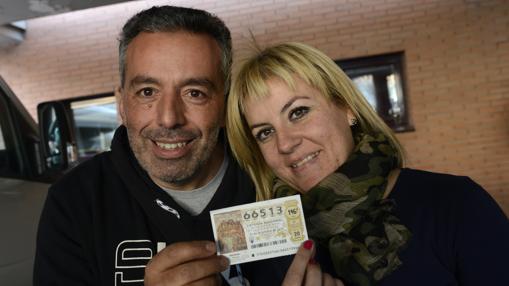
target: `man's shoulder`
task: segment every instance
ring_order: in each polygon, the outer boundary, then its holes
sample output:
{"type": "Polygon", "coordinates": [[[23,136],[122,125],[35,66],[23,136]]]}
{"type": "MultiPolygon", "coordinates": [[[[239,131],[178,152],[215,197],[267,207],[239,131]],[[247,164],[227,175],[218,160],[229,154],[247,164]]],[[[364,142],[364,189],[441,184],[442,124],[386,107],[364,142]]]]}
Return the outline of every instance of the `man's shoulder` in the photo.
{"type": "Polygon", "coordinates": [[[51,186],[51,190],[57,190],[64,189],[68,192],[72,192],[72,190],[82,189],[84,186],[93,184],[100,181],[106,177],[111,177],[114,169],[111,160],[111,152],[108,151],[97,155],[81,163],[75,167],[69,170],[51,186]]]}
{"type": "Polygon", "coordinates": [[[250,187],[254,187],[254,185],[252,181],[246,171],[242,169],[232,155],[229,155],[229,163],[228,170],[229,176],[225,176],[224,175],[223,180],[227,179],[231,179],[233,177],[237,179],[239,183],[250,187]]]}
{"type": "Polygon", "coordinates": [[[241,168],[231,155],[229,157],[229,164],[218,190],[214,196],[211,205],[213,209],[226,207],[241,204],[253,202],[255,201],[255,187],[247,173],[241,168]]]}

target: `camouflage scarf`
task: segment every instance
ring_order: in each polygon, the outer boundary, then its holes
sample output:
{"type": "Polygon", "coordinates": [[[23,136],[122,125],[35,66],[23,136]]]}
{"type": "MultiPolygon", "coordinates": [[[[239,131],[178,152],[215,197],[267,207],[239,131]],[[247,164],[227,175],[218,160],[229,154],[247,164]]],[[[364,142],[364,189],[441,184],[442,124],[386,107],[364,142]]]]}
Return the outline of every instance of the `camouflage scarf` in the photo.
{"type": "MultiPolygon", "coordinates": [[[[366,286],[374,285],[402,264],[398,256],[398,251],[404,248],[411,235],[410,231],[391,213],[395,202],[382,198],[387,185],[387,177],[390,171],[396,168],[397,159],[395,153],[384,135],[378,134],[374,136],[357,132],[354,137],[356,145],[352,153],[344,164],[335,172],[327,177],[316,186],[306,193],[301,195],[309,236],[328,249],[337,275],[352,285],[366,286]]],[[[299,193],[277,178],[273,188],[275,197],[282,197],[299,193]]]]}

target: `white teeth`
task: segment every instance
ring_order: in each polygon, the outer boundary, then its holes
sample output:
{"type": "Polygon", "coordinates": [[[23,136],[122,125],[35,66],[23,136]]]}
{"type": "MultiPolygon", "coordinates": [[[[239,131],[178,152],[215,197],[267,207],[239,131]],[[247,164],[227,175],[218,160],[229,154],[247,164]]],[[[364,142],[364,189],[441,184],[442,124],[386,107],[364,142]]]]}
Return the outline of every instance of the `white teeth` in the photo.
{"type": "Polygon", "coordinates": [[[319,152],[315,152],[315,153],[309,155],[305,157],[305,158],[298,162],[291,165],[292,168],[296,168],[304,164],[310,160],[314,158],[318,155],[319,152]]]}
{"type": "Polygon", "coordinates": [[[186,142],[172,143],[166,143],[156,142],[157,146],[158,146],[164,149],[169,150],[173,150],[179,148],[183,148],[187,144],[186,142]]]}

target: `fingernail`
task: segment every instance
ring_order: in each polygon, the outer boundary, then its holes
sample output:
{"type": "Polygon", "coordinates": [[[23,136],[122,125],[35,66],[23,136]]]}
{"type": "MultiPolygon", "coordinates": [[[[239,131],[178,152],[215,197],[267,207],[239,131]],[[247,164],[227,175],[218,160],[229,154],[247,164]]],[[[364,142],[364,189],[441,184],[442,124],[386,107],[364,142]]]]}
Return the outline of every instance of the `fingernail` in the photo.
{"type": "Polygon", "coordinates": [[[310,258],[309,263],[309,264],[314,265],[318,264],[317,263],[317,262],[314,258],[310,258]]]}
{"type": "Polygon", "coordinates": [[[214,252],[216,251],[216,247],[215,243],[211,242],[207,242],[205,246],[206,250],[210,252],[214,252]]]}
{"type": "Polygon", "coordinates": [[[313,242],[312,240],[309,240],[305,241],[303,245],[305,249],[310,250],[313,246],[313,242]]]}

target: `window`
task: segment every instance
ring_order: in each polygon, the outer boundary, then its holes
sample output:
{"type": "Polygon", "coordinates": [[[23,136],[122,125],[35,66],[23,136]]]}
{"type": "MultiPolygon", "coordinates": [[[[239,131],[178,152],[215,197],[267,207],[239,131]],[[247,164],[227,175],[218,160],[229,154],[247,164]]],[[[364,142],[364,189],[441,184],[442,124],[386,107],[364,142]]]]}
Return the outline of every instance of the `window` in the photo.
{"type": "Polygon", "coordinates": [[[0,128],[0,151],[2,151],[6,149],[3,135],[1,127],[0,128]]]}
{"type": "Polygon", "coordinates": [[[11,156],[7,149],[9,145],[5,140],[9,140],[8,135],[8,115],[7,104],[2,93],[1,86],[0,89],[0,147],[0,176],[6,176],[11,175],[12,171],[10,166],[11,156]]]}
{"type": "MultiPolygon", "coordinates": [[[[8,160],[7,155],[8,155],[5,144],[4,137],[1,125],[0,126],[0,175],[4,175],[4,174],[8,168],[8,160]]],[[[1,124],[1,120],[0,122],[1,124]]]]}
{"type": "Polygon", "coordinates": [[[405,80],[402,66],[403,58],[403,52],[398,53],[367,57],[335,61],[352,80],[370,104],[384,121],[396,132],[412,131],[413,127],[409,123],[405,97],[405,80]]]}
{"type": "Polygon", "coordinates": [[[47,148],[48,152],[46,160],[46,167],[50,169],[59,169],[63,163],[63,159],[61,155],[62,151],[62,128],[60,123],[57,117],[55,108],[52,106],[48,106],[50,107],[44,109],[42,119],[40,123],[43,131],[46,136],[46,140],[47,148]]]}
{"type": "Polygon", "coordinates": [[[113,96],[104,97],[71,102],[71,106],[74,122],[74,131],[75,131],[79,160],[84,159],[92,156],[98,153],[109,150],[112,138],[115,130],[119,125],[117,113],[115,97],[113,96]]]}
{"type": "Polygon", "coordinates": [[[19,157],[20,153],[19,147],[14,143],[12,121],[10,117],[11,115],[8,104],[7,100],[4,96],[2,89],[1,90],[2,86],[0,86],[0,177],[19,177],[21,174],[19,157]]]}

